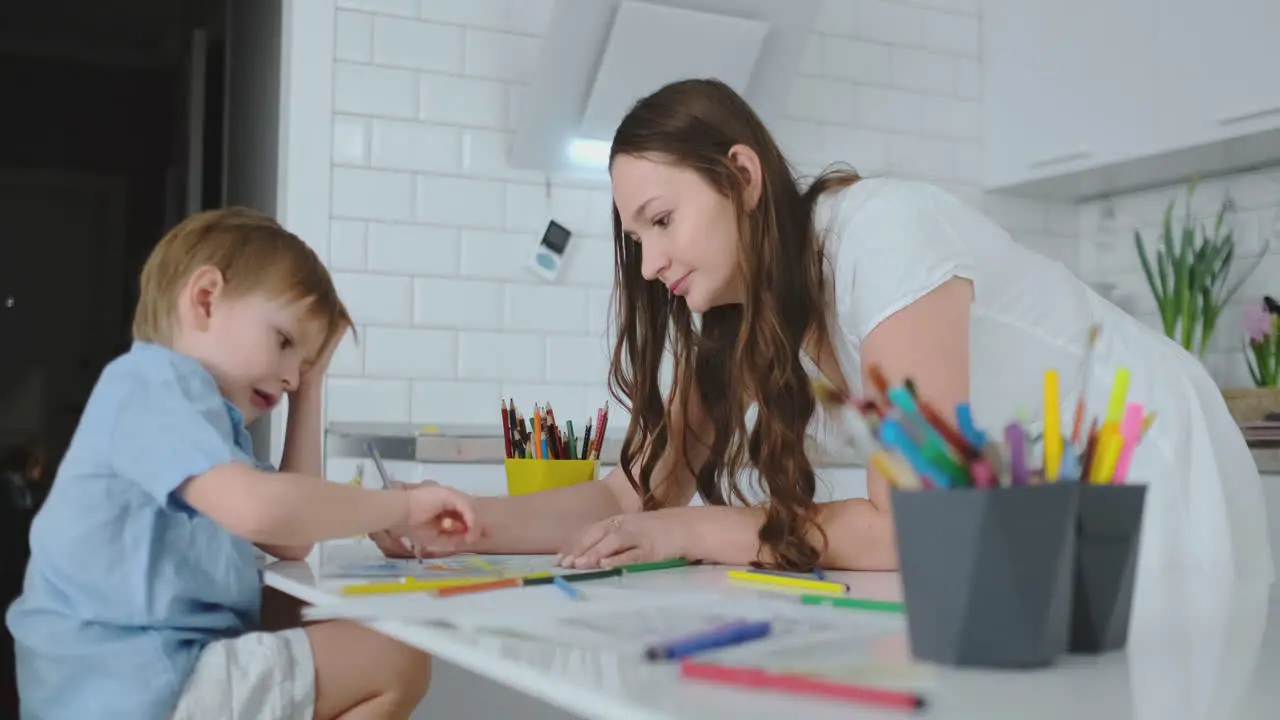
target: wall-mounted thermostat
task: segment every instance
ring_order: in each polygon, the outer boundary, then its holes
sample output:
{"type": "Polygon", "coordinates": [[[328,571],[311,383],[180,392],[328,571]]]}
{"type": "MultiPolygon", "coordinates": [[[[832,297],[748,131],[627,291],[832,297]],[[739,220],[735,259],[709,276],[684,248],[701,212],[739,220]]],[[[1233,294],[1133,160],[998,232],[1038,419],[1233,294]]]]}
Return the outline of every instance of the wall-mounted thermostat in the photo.
{"type": "Polygon", "coordinates": [[[570,240],[571,234],[567,228],[552,220],[548,225],[541,239],[529,260],[528,265],[530,270],[546,281],[554,281],[557,277],[563,262],[563,257],[566,251],[570,240]]]}

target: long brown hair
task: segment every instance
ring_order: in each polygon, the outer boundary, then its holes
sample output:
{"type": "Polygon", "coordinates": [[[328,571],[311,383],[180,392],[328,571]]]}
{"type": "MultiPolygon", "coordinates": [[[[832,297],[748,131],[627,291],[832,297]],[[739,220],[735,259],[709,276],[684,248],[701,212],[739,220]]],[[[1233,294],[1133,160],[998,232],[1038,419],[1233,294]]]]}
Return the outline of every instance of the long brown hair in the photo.
{"type": "Polygon", "coordinates": [[[674,439],[705,503],[712,505],[748,504],[738,479],[750,463],[769,497],[761,533],[760,564],[791,569],[813,569],[825,549],[826,537],[816,520],[815,475],[804,445],[805,430],[816,407],[811,385],[800,358],[806,338],[827,339],[825,257],[813,220],[814,206],[823,193],[858,181],[852,170],[829,169],[802,190],[791,167],[761,120],[743,98],[721,81],[697,79],[673,83],[638,101],[623,119],[612,141],[611,160],[620,155],[648,157],[690,168],[736,206],[739,234],[738,270],[745,289],[743,303],[717,307],[702,314],[698,323],[682,297],[672,296],[662,284],[643,279],[639,246],[624,237],[617,207],[612,210],[616,254],[614,308],[618,332],[610,369],[611,395],[631,411],[631,418],[621,450],[620,464],[648,510],[661,506],[652,477],[677,427],[684,435],[674,439]],[[727,157],[734,145],[748,146],[758,155],[762,178],[760,199],[749,211],[744,197],[749,178],[727,157]],[[710,438],[696,438],[694,425],[673,422],[673,412],[690,418],[694,404],[713,432],[710,438]],[[659,370],[667,349],[672,353],[672,386],[663,398],[659,370]],[[707,459],[695,468],[689,450],[695,443],[707,450],[707,459]],[[753,404],[758,414],[753,428],[747,430],[747,412],[753,404]],[[813,530],[821,537],[822,550],[810,540],[813,530]]]}

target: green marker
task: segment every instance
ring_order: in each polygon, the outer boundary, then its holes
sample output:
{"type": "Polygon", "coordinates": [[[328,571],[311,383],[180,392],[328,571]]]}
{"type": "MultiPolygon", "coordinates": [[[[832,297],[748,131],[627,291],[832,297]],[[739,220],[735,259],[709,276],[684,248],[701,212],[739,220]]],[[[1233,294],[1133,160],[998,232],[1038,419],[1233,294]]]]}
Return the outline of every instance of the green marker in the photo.
{"type": "Polygon", "coordinates": [[[561,577],[568,582],[573,582],[617,577],[620,573],[619,569],[594,570],[593,571],[562,573],[562,574],[528,577],[524,580],[523,585],[530,586],[553,584],[555,577],[561,577]]]}
{"type": "Polygon", "coordinates": [[[828,605],[836,607],[874,611],[904,613],[905,609],[903,603],[899,602],[874,600],[844,597],[837,597],[814,595],[801,595],[801,603],[808,605],[828,605]]]}
{"type": "Polygon", "coordinates": [[[618,569],[624,573],[633,573],[674,568],[686,566],[690,564],[688,560],[680,558],[670,560],[631,564],[622,566],[618,569]]]}

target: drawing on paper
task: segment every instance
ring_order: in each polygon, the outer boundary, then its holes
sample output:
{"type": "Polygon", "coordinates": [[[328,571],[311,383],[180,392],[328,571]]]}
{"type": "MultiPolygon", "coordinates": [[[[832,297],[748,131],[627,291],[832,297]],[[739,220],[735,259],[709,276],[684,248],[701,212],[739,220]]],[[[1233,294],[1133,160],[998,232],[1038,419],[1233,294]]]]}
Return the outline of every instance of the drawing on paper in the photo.
{"type": "Polygon", "coordinates": [[[474,577],[479,578],[526,575],[536,573],[567,574],[581,572],[555,566],[553,555],[469,555],[463,554],[438,558],[410,559],[386,558],[380,560],[333,563],[325,568],[326,574],[335,577],[379,577],[411,577],[421,579],[454,579],[474,577]]]}

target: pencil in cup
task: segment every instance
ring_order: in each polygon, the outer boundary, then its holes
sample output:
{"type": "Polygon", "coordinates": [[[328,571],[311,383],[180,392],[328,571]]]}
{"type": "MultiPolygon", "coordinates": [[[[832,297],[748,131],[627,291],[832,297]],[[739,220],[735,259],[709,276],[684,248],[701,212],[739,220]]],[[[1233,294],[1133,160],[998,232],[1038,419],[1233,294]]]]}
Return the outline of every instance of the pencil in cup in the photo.
{"type": "Polygon", "coordinates": [[[510,459],[561,460],[599,460],[609,416],[609,405],[598,408],[593,422],[589,419],[580,437],[576,434],[571,420],[562,428],[550,403],[536,404],[528,421],[512,399],[501,401],[500,420],[506,457],[510,459]]]}

